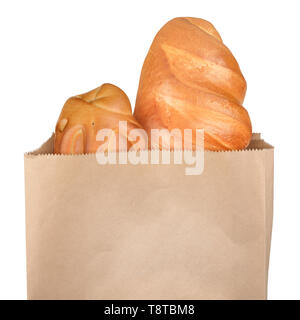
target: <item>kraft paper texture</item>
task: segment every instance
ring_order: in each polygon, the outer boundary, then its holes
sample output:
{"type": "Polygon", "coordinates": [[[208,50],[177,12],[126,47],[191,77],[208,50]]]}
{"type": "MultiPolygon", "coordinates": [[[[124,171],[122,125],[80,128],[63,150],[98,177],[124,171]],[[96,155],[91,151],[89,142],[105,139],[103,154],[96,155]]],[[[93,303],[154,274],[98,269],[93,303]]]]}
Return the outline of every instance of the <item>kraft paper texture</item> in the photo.
{"type": "Polygon", "coordinates": [[[204,172],[198,176],[185,176],[184,171],[185,165],[99,165],[94,155],[53,155],[53,137],[38,150],[25,155],[25,175],[28,293],[28,299],[266,299],[273,207],[273,147],[261,140],[259,134],[255,134],[248,150],[227,152],[205,152],[204,172]]]}

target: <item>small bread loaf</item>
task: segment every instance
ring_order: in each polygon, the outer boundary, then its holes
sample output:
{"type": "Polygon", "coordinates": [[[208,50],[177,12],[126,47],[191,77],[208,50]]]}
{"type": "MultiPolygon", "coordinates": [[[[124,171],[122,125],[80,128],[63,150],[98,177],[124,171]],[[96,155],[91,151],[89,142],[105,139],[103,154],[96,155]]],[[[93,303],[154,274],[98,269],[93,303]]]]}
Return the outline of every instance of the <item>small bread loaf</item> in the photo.
{"type": "MultiPolygon", "coordinates": [[[[134,115],[139,122],[149,134],[152,128],[158,128],[171,130],[177,128],[181,130],[188,129],[204,129],[204,148],[210,150],[225,150],[242,149],[246,147],[251,139],[252,129],[249,115],[242,105],[246,91],[246,82],[234,57],[230,51],[223,43],[219,34],[212,24],[204,20],[196,18],[175,18],[162,27],[155,37],[144,63],[141,74],[134,115]]],[[[193,149],[196,142],[193,138],[193,149]]]]}
{"type": "MultiPolygon", "coordinates": [[[[132,114],[130,102],[126,94],[121,89],[114,85],[110,84],[103,84],[103,85],[87,93],[69,98],[64,105],[56,126],[54,152],[61,154],[73,154],[94,153],[98,151],[98,147],[106,141],[96,141],[97,132],[101,129],[112,129],[116,136],[119,132],[119,121],[127,121],[127,131],[125,135],[127,140],[127,135],[130,130],[134,128],[142,128],[132,114]]],[[[119,145],[117,141],[115,151],[119,151],[119,145]]],[[[130,147],[132,143],[128,142],[127,146],[130,147]]]]}

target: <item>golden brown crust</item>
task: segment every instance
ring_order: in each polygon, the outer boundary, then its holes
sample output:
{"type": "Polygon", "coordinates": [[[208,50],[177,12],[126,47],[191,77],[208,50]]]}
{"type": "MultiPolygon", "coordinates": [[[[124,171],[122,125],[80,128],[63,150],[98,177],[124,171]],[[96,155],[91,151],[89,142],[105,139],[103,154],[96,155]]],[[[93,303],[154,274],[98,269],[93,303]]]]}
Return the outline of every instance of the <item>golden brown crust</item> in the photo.
{"type": "Polygon", "coordinates": [[[220,36],[211,23],[202,19],[194,18],[175,18],[167,23],[157,34],[151,46],[142,68],[134,115],[149,134],[152,128],[182,129],[204,129],[205,141],[205,149],[212,150],[229,150],[246,148],[251,138],[252,130],[249,115],[242,105],[246,91],[246,82],[234,57],[228,48],[224,45],[220,36]]]}
{"type": "MultiPolygon", "coordinates": [[[[111,84],[105,84],[95,89],[84,94],[78,95],[70,98],[66,101],[56,125],[54,153],[70,154],[95,153],[102,142],[96,140],[96,136],[99,130],[106,128],[111,129],[117,134],[119,126],[119,121],[127,121],[128,132],[134,128],[142,128],[132,114],[130,102],[126,94],[119,88],[111,84]]],[[[118,150],[118,144],[115,149],[118,150]]]]}

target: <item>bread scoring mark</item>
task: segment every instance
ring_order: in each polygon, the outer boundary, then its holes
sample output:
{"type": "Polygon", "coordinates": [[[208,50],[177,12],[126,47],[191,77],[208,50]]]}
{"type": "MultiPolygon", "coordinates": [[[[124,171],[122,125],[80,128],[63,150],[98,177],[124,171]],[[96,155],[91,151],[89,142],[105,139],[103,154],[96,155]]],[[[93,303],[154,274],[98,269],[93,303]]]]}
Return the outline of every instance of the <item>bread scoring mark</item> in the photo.
{"type": "Polygon", "coordinates": [[[64,130],[68,122],[68,119],[64,118],[59,121],[58,128],[60,131],[61,132],[64,130]]]}
{"type": "Polygon", "coordinates": [[[83,129],[81,128],[77,130],[78,131],[74,133],[73,138],[71,144],[71,152],[74,153],[83,153],[84,151],[84,144],[83,129]]]}
{"type": "Polygon", "coordinates": [[[246,82],[241,74],[231,69],[203,58],[199,57],[181,49],[179,49],[162,42],[161,47],[165,54],[170,68],[170,70],[177,80],[190,87],[198,89],[203,89],[214,94],[236,103],[241,104],[243,101],[246,89],[246,82]],[[234,87],[238,87],[234,91],[234,87]]]}
{"type": "Polygon", "coordinates": [[[96,89],[95,92],[94,100],[96,100],[100,91],[103,87],[103,85],[102,85],[96,89]]]}
{"type": "MultiPolygon", "coordinates": [[[[203,133],[212,140],[214,141],[225,149],[227,150],[231,150],[232,149],[232,145],[228,143],[225,143],[223,138],[223,140],[219,138],[215,135],[206,131],[203,133]]],[[[217,149],[214,143],[213,147],[217,149]]],[[[203,143],[207,143],[207,138],[206,141],[203,143]]],[[[210,144],[211,146],[211,143],[210,144]]]]}
{"type": "MultiPolygon", "coordinates": [[[[199,105],[194,105],[183,100],[166,95],[161,93],[159,97],[169,108],[173,108],[182,118],[187,119],[190,123],[192,117],[192,122],[195,122],[195,118],[198,123],[202,123],[203,127],[204,128],[212,128],[212,120],[208,120],[213,118],[214,127],[218,129],[218,122],[220,125],[220,131],[224,130],[224,122],[231,125],[227,127],[236,128],[240,128],[240,132],[248,132],[249,124],[248,122],[241,121],[241,117],[238,117],[238,112],[234,112],[234,110],[231,114],[229,109],[228,113],[206,107],[199,105]],[[207,113],[204,118],[203,113],[207,113]]],[[[210,130],[209,134],[218,139],[210,130]]],[[[224,142],[224,146],[230,146],[224,142]]],[[[206,129],[205,134],[209,133],[206,129]]],[[[202,129],[200,126],[198,129],[202,129]]]]}
{"type": "Polygon", "coordinates": [[[101,103],[103,98],[106,98],[104,97],[103,97],[91,100],[85,99],[80,96],[75,96],[74,99],[78,99],[87,103],[97,108],[99,108],[108,112],[116,114],[125,115],[125,116],[132,115],[130,112],[124,112],[116,111],[108,107],[106,107],[101,103]]]}
{"type": "Polygon", "coordinates": [[[212,37],[218,41],[222,42],[222,38],[221,37],[217,31],[213,26],[212,24],[205,20],[204,19],[196,18],[185,17],[184,19],[194,26],[198,28],[212,37]],[[197,20],[197,24],[196,22],[197,20]]]}

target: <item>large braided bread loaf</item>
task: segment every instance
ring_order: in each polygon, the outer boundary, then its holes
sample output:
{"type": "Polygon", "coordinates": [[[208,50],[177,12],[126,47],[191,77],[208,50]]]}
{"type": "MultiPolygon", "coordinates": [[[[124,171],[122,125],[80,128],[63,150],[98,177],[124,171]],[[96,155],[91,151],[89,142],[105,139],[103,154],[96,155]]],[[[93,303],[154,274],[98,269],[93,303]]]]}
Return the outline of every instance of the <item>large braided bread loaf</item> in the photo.
{"type": "MultiPolygon", "coordinates": [[[[212,24],[204,20],[196,18],[175,18],[167,23],[157,34],[152,44],[144,63],[141,74],[134,115],[149,134],[152,128],[165,128],[171,130],[175,128],[184,129],[204,129],[205,150],[230,150],[246,148],[250,140],[252,132],[251,123],[247,112],[242,105],[246,90],[246,83],[237,62],[228,48],[224,45],[220,36],[212,24]]],[[[195,140],[192,145],[195,147],[195,140]]]]}

